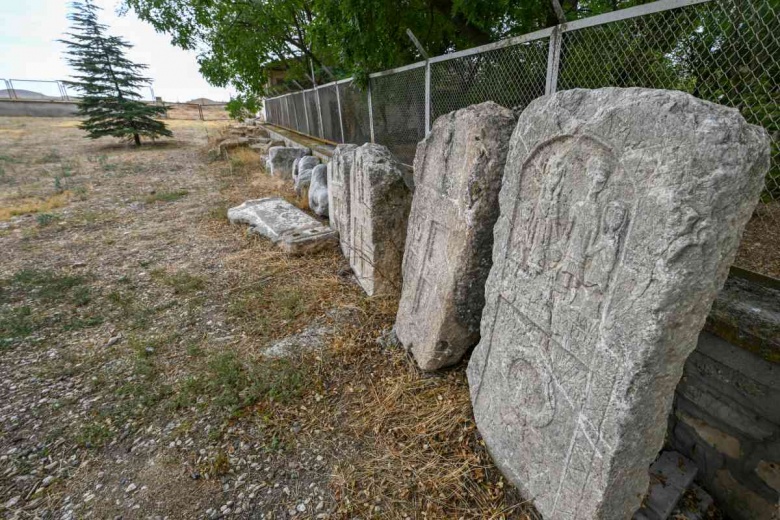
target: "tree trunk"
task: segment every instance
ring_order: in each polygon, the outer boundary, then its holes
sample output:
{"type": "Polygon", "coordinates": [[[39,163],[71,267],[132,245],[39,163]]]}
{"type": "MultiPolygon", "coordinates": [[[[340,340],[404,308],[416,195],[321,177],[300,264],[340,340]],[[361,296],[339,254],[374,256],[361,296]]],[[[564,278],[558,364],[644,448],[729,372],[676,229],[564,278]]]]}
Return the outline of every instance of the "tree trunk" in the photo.
{"type": "Polygon", "coordinates": [[[141,142],[139,134],[135,133],[134,136],[134,141],[136,146],[141,146],[141,142]]]}

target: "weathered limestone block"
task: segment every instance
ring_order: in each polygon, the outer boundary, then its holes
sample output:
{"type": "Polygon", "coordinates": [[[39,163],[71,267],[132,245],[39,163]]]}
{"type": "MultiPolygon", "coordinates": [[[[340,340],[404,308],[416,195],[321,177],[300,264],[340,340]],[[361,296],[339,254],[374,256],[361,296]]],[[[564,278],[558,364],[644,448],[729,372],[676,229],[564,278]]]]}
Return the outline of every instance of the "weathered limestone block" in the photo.
{"type": "Polygon", "coordinates": [[[250,200],[238,206],[228,210],[228,217],[231,223],[244,223],[250,225],[250,232],[256,233],[266,237],[290,254],[297,255],[332,247],[337,244],[337,237],[335,232],[298,208],[281,198],[274,197],[250,200]]]}
{"type": "Polygon", "coordinates": [[[702,101],[680,91],[610,89],[565,91],[533,101],[521,115],[511,141],[500,197],[500,216],[496,225],[492,267],[486,286],[480,339],[467,370],[476,422],[499,469],[533,501],[546,519],[623,519],[632,517],[648,488],[648,468],[661,447],[675,389],[714,298],[724,282],[745,225],[759,197],[769,158],[768,137],[760,128],[747,124],[737,110],[702,101]]]}
{"type": "Polygon", "coordinates": [[[320,162],[318,158],[311,156],[301,157],[294,169],[293,178],[296,193],[300,196],[308,189],[311,182],[312,175],[312,171],[320,162]]]}
{"type": "Polygon", "coordinates": [[[327,169],[327,165],[319,164],[313,170],[311,176],[311,183],[308,194],[309,206],[316,215],[323,217],[328,217],[328,196],[327,169]]]}
{"type": "Polygon", "coordinates": [[[418,145],[414,163],[415,189],[406,240],[403,265],[403,288],[395,325],[396,334],[403,345],[412,352],[422,370],[434,370],[458,362],[464,353],[479,340],[479,328],[484,299],[484,284],[490,270],[494,225],[498,217],[498,197],[510,139],[516,120],[513,112],[492,102],[487,102],[450,113],[437,119],[430,134],[418,145]]]}
{"type": "Polygon", "coordinates": [[[218,146],[220,156],[223,156],[229,150],[244,146],[248,146],[250,143],[248,138],[243,137],[234,138],[226,139],[220,142],[218,146]]]}
{"type": "Polygon", "coordinates": [[[270,148],[274,147],[285,146],[284,142],[280,140],[269,139],[268,142],[259,141],[257,144],[250,144],[250,148],[257,151],[261,155],[267,156],[270,148]]]}
{"type": "Polygon", "coordinates": [[[267,167],[267,171],[271,176],[278,177],[288,180],[292,180],[292,174],[293,164],[295,160],[303,157],[309,154],[309,150],[303,148],[283,147],[271,147],[268,152],[268,158],[266,163],[267,167]]]}
{"type": "Polygon", "coordinates": [[[359,283],[369,296],[394,293],[401,289],[401,267],[408,217],[411,201],[411,193],[404,182],[400,164],[385,146],[367,143],[357,148],[352,167],[352,182],[350,190],[350,237],[348,243],[350,265],[359,283]]]}
{"type": "Polygon", "coordinates": [[[350,199],[351,171],[357,145],[352,144],[340,144],[336,148],[327,166],[328,184],[329,225],[339,233],[340,246],[345,257],[349,258],[349,251],[350,199]]]}

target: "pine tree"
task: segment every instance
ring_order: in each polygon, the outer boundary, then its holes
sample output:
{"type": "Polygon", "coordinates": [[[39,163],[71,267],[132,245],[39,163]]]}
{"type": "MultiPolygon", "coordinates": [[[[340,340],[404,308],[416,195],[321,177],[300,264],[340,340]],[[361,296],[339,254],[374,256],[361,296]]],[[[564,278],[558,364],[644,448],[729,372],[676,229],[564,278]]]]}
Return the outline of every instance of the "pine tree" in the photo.
{"type": "Polygon", "coordinates": [[[94,139],[106,136],[128,139],[132,138],[138,147],[141,143],[140,137],[173,136],[164,123],[155,119],[165,114],[167,108],[142,102],[138,89],[150,83],[150,79],[141,74],[148,66],[128,61],[123,52],[133,46],[121,38],[105,34],[108,27],[98,21],[98,7],[87,1],[72,3],[73,12],[67,17],[72,23],[70,32],[65,34],[72,39],[60,41],[68,46],[66,61],[79,73],[72,76],[74,81],[65,82],[83,94],[79,102],[79,114],[86,118],[78,127],[88,132],[88,137],[94,139]]]}

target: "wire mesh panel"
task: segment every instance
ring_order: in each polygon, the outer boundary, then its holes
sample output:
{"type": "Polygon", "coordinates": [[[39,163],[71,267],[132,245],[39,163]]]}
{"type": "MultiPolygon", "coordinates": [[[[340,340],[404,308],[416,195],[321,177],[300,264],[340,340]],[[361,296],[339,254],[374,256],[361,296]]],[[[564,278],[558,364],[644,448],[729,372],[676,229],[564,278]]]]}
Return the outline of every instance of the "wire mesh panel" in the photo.
{"type": "Polygon", "coordinates": [[[12,99],[11,89],[10,84],[8,80],[0,78],[0,99],[12,99]]]}
{"type": "Polygon", "coordinates": [[[412,69],[387,75],[371,78],[372,100],[372,108],[374,124],[375,141],[388,147],[398,159],[407,164],[412,164],[418,142],[425,137],[425,66],[412,69]]]}
{"type": "Polygon", "coordinates": [[[323,138],[335,142],[342,142],[337,93],[337,86],[334,84],[318,88],[320,98],[321,112],[323,131],[323,138]]]}
{"type": "Polygon", "coordinates": [[[41,100],[63,100],[63,92],[58,81],[33,80],[27,80],[11,79],[12,94],[18,99],[41,100]]]}
{"type": "Polygon", "coordinates": [[[287,128],[293,128],[293,117],[291,108],[290,99],[288,95],[287,95],[282,98],[283,108],[284,109],[283,116],[283,125],[287,128]]]}
{"type": "Polygon", "coordinates": [[[292,128],[302,133],[309,133],[306,117],[304,101],[302,92],[300,92],[289,95],[293,112],[293,121],[294,125],[292,128]]]}
{"type": "Polygon", "coordinates": [[[341,106],[344,130],[344,142],[360,145],[370,141],[370,126],[367,90],[361,90],[356,86],[349,82],[338,84],[341,106]]]}
{"type": "Polygon", "coordinates": [[[310,129],[308,134],[321,139],[322,135],[320,127],[320,123],[319,110],[317,100],[317,95],[315,90],[312,90],[304,92],[304,102],[307,115],[309,119],[309,125],[310,129]]]}
{"type": "Polygon", "coordinates": [[[431,121],[452,111],[490,100],[509,108],[523,108],[534,99],[544,94],[548,56],[549,38],[545,38],[511,46],[431,64],[431,121]]]}
{"type": "MultiPolygon", "coordinates": [[[[780,10],[777,3],[760,0],[715,0],[671,10],[563,33],[558,89],[638,86],[682,90],[707,100],[738,108],[749,122],[763,126],[773,138],[772,166],[766,180],[763,201],[775,207],[766,209],[776,213],[780,194],[780,152],[778,148],[780,133],[780,10]]],[[[775,220],[780,222],[780,213],[775,220]]]]}

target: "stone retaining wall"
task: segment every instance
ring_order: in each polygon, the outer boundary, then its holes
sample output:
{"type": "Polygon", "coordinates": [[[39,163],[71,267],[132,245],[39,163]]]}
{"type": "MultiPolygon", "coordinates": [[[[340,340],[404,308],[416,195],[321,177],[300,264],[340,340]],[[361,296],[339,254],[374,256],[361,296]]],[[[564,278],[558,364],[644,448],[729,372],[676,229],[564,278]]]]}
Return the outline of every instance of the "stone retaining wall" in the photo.
{"type": "Polygon", "coordinates": [[[0,116],[23,117],[71,117],[77,114],[77,106],[76,102],[19,100],[4,100],[0,99],[0,116]]]}

